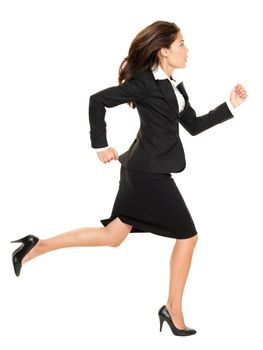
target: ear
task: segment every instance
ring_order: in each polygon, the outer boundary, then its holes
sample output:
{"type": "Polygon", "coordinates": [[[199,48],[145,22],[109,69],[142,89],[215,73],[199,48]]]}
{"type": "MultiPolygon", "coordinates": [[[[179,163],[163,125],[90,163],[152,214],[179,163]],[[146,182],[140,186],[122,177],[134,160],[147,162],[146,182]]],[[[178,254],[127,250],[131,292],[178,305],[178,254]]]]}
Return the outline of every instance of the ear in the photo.
{"type": "Polygon", "coordinates": [[[159,53],[161,56],[168,57],[168,49],[166,48],[161,48],[159,51],[159,53]]]}

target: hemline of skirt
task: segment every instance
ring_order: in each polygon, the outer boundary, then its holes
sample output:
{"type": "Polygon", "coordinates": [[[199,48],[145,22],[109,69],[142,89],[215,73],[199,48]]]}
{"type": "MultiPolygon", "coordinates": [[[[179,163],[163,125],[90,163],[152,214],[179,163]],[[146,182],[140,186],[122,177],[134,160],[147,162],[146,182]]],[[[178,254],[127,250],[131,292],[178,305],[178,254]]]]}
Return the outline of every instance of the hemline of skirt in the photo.
{"type": "Polygon", "coordinates": [[[128,224],[133,226],[130,232],[130,233],[135,232],[148,232],[161,236],[169,238],[178,239],[185,239],[190,238],[199,233],[195,230],[187,234],[185,232],[179,233],[172,233],[156,226],[148,224],[149,223],[143,223],[142,221],[127,217],[128,216],[118,215],[114,215],[107,219],[100,219],[101,223],[105,226],[107,225],[117,217],[124,223],[128,224]]]}

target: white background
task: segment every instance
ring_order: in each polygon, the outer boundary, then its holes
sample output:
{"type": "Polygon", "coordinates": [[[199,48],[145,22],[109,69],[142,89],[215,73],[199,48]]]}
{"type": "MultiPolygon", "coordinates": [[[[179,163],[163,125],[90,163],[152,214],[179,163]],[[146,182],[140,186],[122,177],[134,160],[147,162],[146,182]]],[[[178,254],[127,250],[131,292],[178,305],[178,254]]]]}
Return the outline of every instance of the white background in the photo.
{"type": "MultiPolygon", "coordinates": [[[[1,1],[0,11],[1,55],[1,121],[0,134],[1,170],[1,255],[1,349],[17,349],[124,349],[150,348],[183,349],[262,348],[262,219],[262,116],[261,112],[262,44],[260,1],[139,1],[22,1],[1,1]],[[31,233],[43,238],[84,226],[101,227],[100,219],[108,218],[118,189],[120,165],[118,161],[102,164],[89,143],[88,100],[92,93],[117,84],[118,68],[136,34],[155,20],[174,21],[182,29],[189,56],[186,68],[180,71],[191,102],[198,115],[203,115],[227,99],[234,84],[241,83],[247,89],[248,98],[237,110],[234,118],[193,137],[180,126],[180,135],[185,148],[187,167],[182,173],[172,174],[186,202],[195,222],[199,236],[185,290],[183,304],[185,323],[198,331],[193,337],[175,337],[165,323],[160,334],[157,311],[167,301],[169,281],[169,259],[175,240],[148,233],[131,233],[120,247],[80,247],[54,251],[33,260],[24,266],[19,277],[15,276],[11,262],[11,253],[18,246],[9,242],[31,233]]],[[[108,143],[121,154],[126,151],[136,135],[139,125],[138,113],[126,104],[106,111],[108,143]]]]}

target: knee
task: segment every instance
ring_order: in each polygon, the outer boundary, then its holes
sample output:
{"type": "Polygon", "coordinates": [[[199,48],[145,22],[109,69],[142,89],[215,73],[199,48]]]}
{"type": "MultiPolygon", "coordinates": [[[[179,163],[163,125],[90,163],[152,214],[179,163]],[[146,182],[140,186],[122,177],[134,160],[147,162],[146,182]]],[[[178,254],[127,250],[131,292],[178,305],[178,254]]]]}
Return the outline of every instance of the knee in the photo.
{"type": "Polygon", "coordinates": [[[119,224],[115,227],[109,224],[108,226],[104,227],[106,237],[107,245],[113,247],[117,247],[121,245],[121,244],[126,238],[131,229],[132,226],[130,225],[121,223],[121,225],[119,224]]]}
{"type": "Polygon", "coordinates": [[[180,241],[183,245],[184,243],[188,245],[190,247],[194,248],[197,242],[198,238],[198,234],[196,234],[188,238],[180,240],[180,241]]]}
{"type": "Polygon", "coordinates": [[[198,240],[198,234],[196,234],[190,238],[194,246],[195,246],[198,240]]]}
{"type": "Polygon", "coordinates": [[[109,246],[114,247],[118,247],[123,243],[127,236],[127,233],[125,236],[120,238],[121,237],[110,237],[108,242],[109,244],[109,246]]]}
{"type": "Polygon", "coordinates": [[[118,237],[115,236],[117,235],[114,235],[108,232],[106,232],[106,238],[107,236],[106,241],[108,246],[113,247],[119,247],[123,241],[125,239],[121,239],[118,237]]]}
{"type": "Polygon", "coordinates": [[[111,241],[109,243],[110,248],[111,247],[117,247],[121,245],[122,241],[118,241],[115,240],[111,241]]]}

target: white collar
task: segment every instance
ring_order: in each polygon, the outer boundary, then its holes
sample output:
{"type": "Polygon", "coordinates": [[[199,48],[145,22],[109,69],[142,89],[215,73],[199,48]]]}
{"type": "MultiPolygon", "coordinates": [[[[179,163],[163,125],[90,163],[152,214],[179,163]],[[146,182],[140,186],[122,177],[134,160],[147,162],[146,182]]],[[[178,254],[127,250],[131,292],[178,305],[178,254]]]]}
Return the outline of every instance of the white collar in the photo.
{"type": "Polygon", "coordinates": [[[178,76],[175,77],[174,71],[173,73],[170,78],[169,78],[159,64],[156,69],[151,68],[155,79],[157,80],[169,79],[172,83],[175,86],[179,85],[182,81],[182,79],[178,76]]]}

